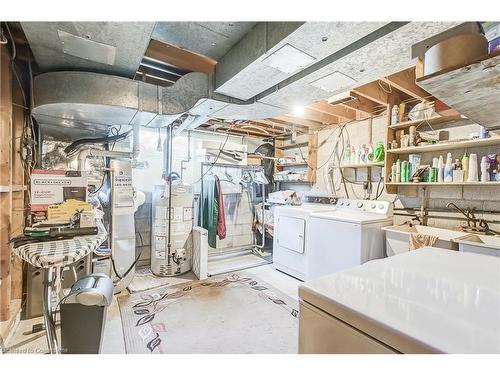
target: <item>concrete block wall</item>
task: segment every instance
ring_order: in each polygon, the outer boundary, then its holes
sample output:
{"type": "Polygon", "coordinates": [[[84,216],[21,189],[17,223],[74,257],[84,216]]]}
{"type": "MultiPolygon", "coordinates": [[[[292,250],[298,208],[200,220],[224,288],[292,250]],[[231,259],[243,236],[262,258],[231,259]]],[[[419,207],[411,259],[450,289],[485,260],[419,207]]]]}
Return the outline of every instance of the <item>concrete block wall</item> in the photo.
{"type": "MultiPolygon", "coordinates": [[[[447,202],[452,202],[462,209],[472,208],[477,212],[476,217],[492,221],[500,221],[500,183],[499,186],[433,186],[425,189],[418,186],[400,186],[398,194],[389,194],[383,193],[378,199],[393,201],[398,213],[412,214],[414,209],[419,210],[424,193],[425,194],[429,215],[437,218],[429,218],[428,225],[452,229],[456,229],[465,222],[457,212],[446,208],[447,202]]],[[[318,166],[324,164],[330,156],[338,138],[339,131],[330,128],[319,132],[318,166]]],[[[360,144],[369,142],[368,120],[347,125],[346,129],[350,144],[356,146],[360,144]]],[[[372,120],[372,137],[374,146],[379,139],[385,143],[387,119],[384,115],[372,120]]],[[[476,124],[462,126],[444,129],[450,131],[450,139],[466,138],[472,133],[478,133],[480,127],[476,124]]],[[[317,182],[313,189],[314,191],[329,192],[324,176],[327,166],[317,170],[317,182]]],[[[346,170],[344,176],[352,181],[362,182],[367,179],[366,170],[346,170]]],[[[363,185],[358,185],[346,182],[346,187],[350,198],[364,198],[363,185]]],[[[489,154],[500,153],[500,147],[492,147],[470,148],[467,153],[477,153],[479,161],[483,155],[489,154]]],[[[334,193],[339,197],[346,197],[345,189],[341,183],[339,171],[334,170],[334,193]]],[[[376,186],[380,178],[381,168],[372,168],[372,179],[373,191],[370,198],[374,198],[376,186]]],[[[445,159],[447,151],[432,153],[422,153],[422,164],[432,163],[432,157],[442,154],[445,159]]],[[[462,158],[464,150],[451,150],[453,160],[462,158]]],[[[412,216],[398,216],[395,217],[395,224],[403,223],[412,216]]],[[[500,224],[496,223],[490,225],[492,230],[500,231],[500,224]]],[[[339,164],[335,154],[328,163],[339,164]]],[[[339,155],[342,150],[339,143],[339,155]]]]}
{"type": "Polygon", "coordinates": [[[226,224],[226,238],[221,240],[217,238],[216,248],[209,247],[209,254],[219,254],[223,253],[229,249],[235,247],[250,246],[253,242],[253,233],[252,229],[253,221],[253,205],[249,196],[244,190],[242,193],[236,194],[223,194],[225,214],[226,224]]]}

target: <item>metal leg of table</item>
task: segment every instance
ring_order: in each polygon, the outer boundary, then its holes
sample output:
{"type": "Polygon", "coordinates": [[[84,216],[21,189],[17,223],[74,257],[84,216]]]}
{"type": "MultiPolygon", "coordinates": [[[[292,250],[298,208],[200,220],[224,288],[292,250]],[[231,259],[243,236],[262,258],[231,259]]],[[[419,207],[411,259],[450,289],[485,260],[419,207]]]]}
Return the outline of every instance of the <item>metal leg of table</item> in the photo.
{"type": "Polygon", "coordinates": [[[58,348],[55,324],[52,317],[52,311],[51,300],[54,268],[45,268],[44,271],[44,280],[43,284],[44,288],[43,303],[43,311],[44,323],[49,351],[50,354],[58,354],[58,348]]]}

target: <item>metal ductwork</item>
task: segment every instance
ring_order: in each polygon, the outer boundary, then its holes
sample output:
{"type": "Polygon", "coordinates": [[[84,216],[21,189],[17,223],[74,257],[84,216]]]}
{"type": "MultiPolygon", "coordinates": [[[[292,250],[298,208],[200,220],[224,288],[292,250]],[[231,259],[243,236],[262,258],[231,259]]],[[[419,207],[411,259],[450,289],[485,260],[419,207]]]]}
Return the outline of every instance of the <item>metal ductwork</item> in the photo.
{"type": "Polygon", "coordinates": [[[233,120],[247,120],[269,118],[289,113],[294,105],[305,105],[330,97],[335,94],[411,66],[410,48],[413,44],[457,25],[450,22],[394,22],[390,23],[370,22],[270,22],[257,24],[219,60],[214,74],[210,76],[204,73],[188,73],[171,86],[161,87],[120,77],[95,73],[70,71],[46,73],[37,76],[34,81],[34,115],[48,135],[56,135],[64,139],[68,134],[67,129],[72,128],[71,137],[107,134],[109,126],[135,124],[150,127],[166,126],[185,114],[183,128],[191,128],[204,119],[210,117],[233,120]]]}

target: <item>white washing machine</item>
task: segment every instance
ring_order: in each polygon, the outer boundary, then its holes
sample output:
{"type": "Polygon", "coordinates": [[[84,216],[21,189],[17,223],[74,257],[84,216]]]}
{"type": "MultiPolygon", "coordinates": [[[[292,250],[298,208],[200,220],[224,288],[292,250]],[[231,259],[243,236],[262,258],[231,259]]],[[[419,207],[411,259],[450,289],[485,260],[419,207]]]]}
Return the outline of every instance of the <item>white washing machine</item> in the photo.
{"type": "Polygon", "coordinates": [[[339,199],[335,211],[313,213],[310,218],[310,222],[308,266],[308,271],[305,279],[309,280],[362,264],[370,260],[385,257],[385,235],[382,227],[393,224],[393,203],[385,201],[359,200],[339,199]]]}
{"type": "Polygon", "coordinates": [[[275,268],[281,271],[301,280],[305,280],[307,272],[307,257],[309,253],[309,244],[310,218],[312,213],[336,210],[335,209],[336,198],[326,197],[305,197],[303,205],[297,206],[279,206],[275,208],[274,213],[273,263],[275,268]]]}

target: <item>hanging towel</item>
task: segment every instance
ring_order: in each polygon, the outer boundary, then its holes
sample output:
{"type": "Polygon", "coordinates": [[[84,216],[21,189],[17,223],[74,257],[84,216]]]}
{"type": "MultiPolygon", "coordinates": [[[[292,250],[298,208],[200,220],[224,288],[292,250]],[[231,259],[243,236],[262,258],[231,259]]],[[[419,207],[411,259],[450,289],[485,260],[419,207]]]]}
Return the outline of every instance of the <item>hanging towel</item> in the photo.
{"type": "Polygon", "coordinates": [[[216,181],[214,176],[208,176],[206,179],[206,185],[204,182],[203,197],[203,213],[202,211],[203,219],[203,226],[208,232],[208,243],[210,247],[215,248],[216,246],[216,242],[218,219],[218,205],[216,181]]]}
{"type": "Polygon", "coordinates": [[[217,216],[218,214],[217,221],[217,234],[220,240],[224,239],[226,236],[226,225],[225,221],[224,202],[223,197],[222,190],[219,178],[216,175],[215,179],[217,195],[217,205],[218,209],[217,216]]]}
{"type": "Polygon", "coordinates": [[[409,251],[414,250],[427,246],[433,246],[436,242],[438,240],[438,236],[432,235],[425,235],[416,233],[412,233],[410,234],[409,245],[409,251]]]}

